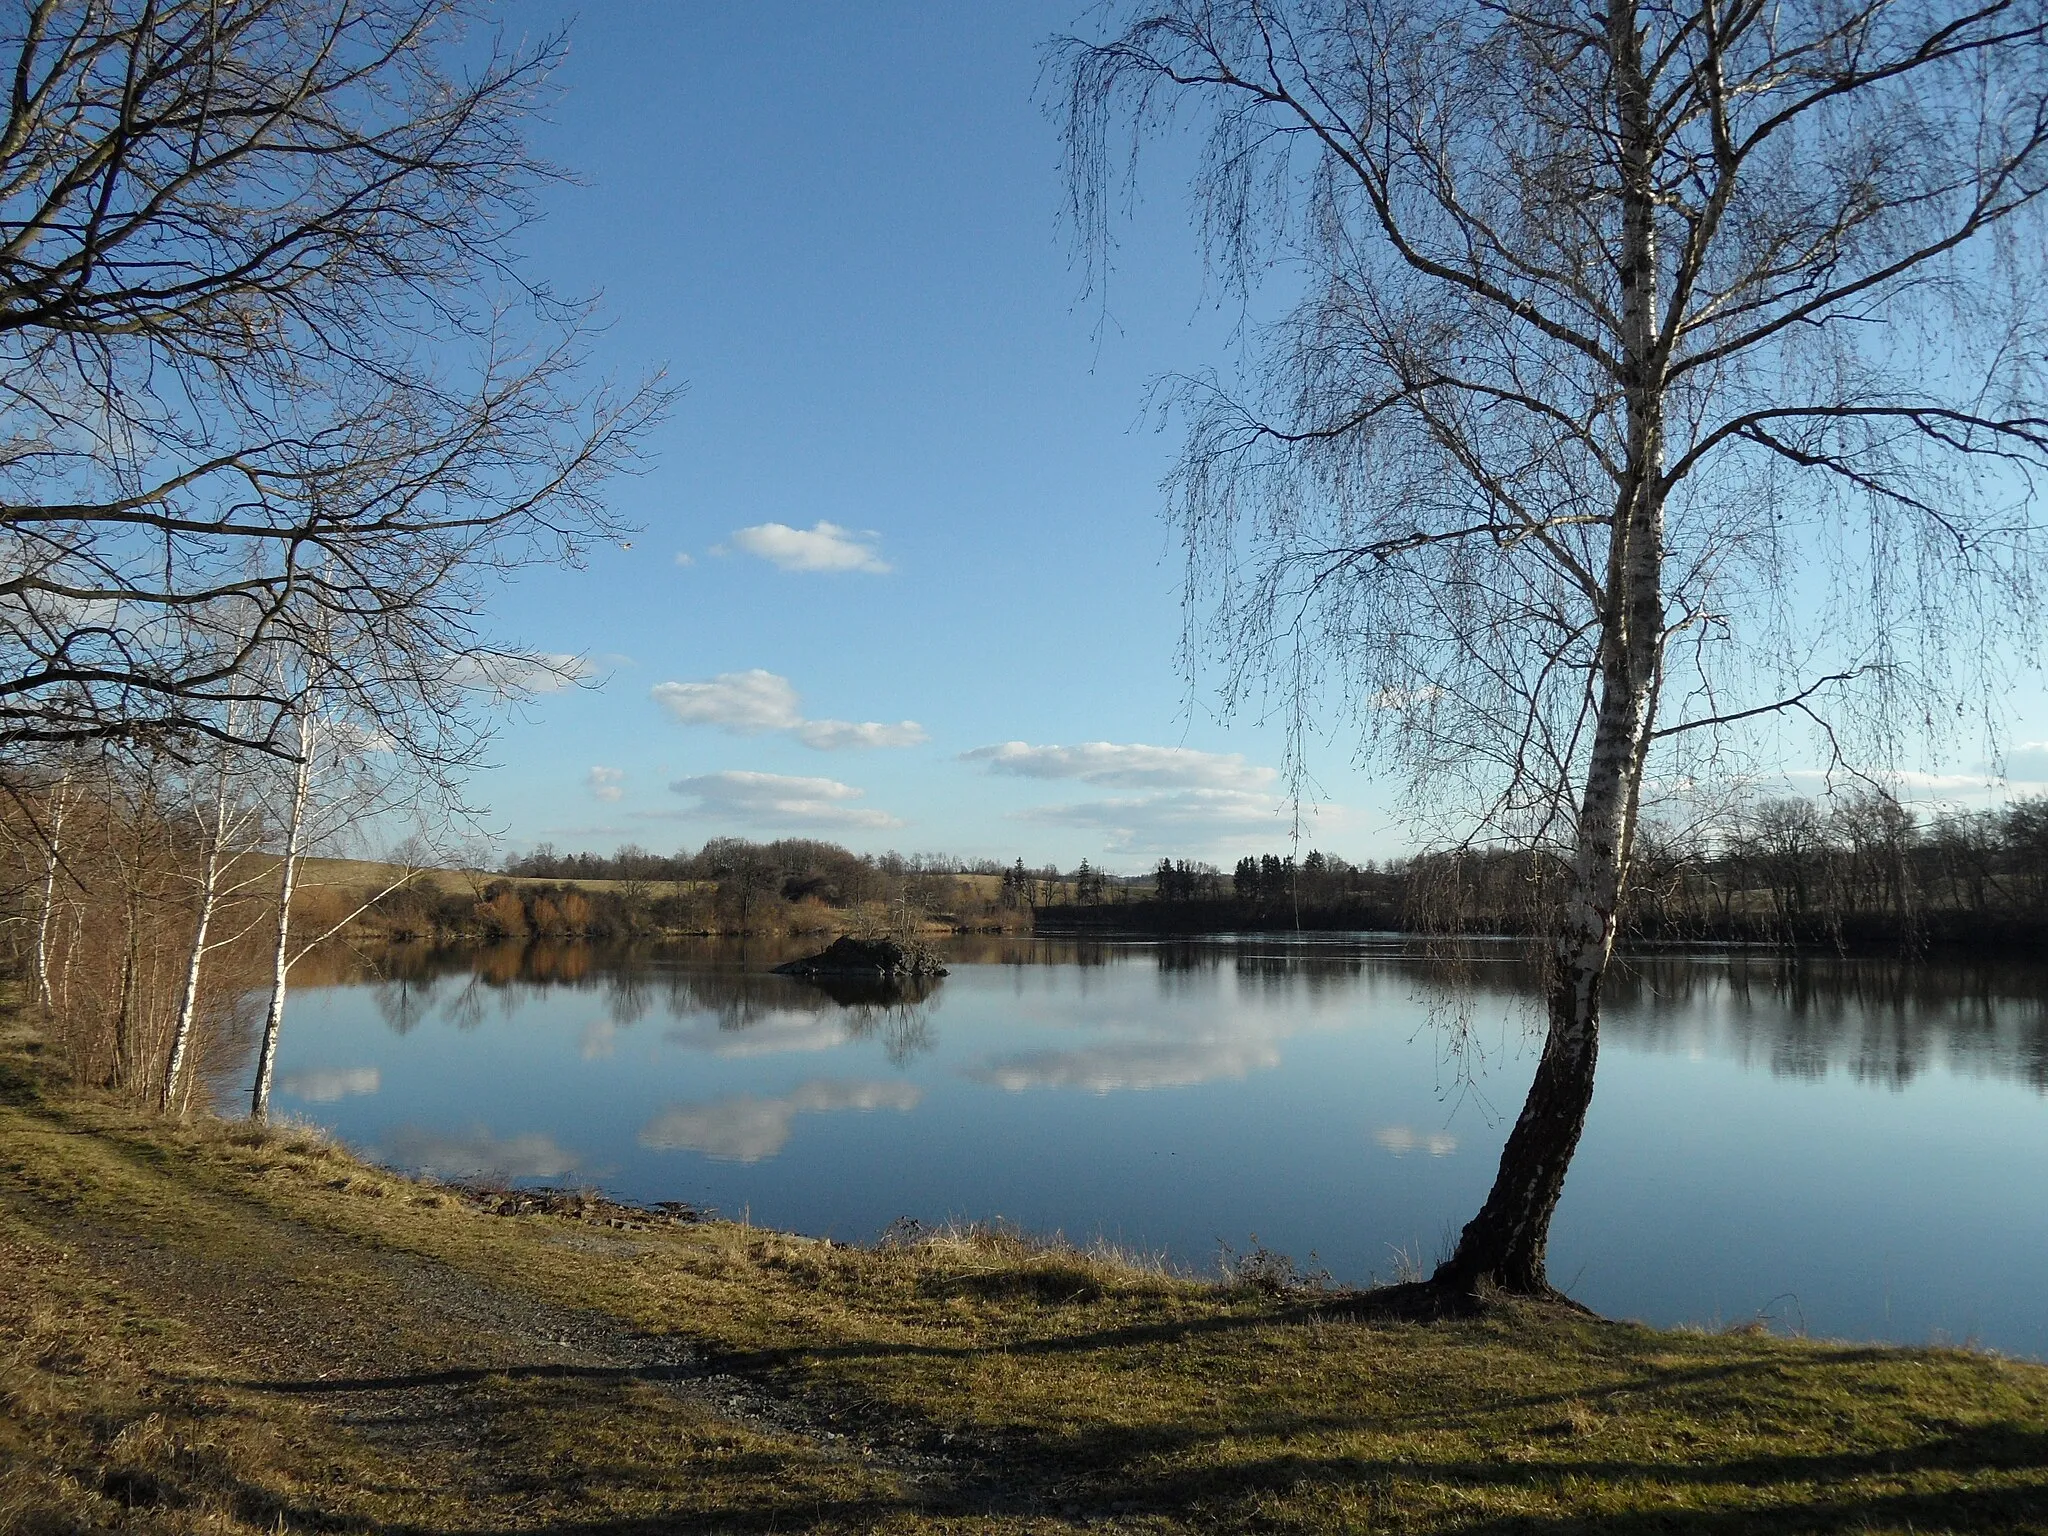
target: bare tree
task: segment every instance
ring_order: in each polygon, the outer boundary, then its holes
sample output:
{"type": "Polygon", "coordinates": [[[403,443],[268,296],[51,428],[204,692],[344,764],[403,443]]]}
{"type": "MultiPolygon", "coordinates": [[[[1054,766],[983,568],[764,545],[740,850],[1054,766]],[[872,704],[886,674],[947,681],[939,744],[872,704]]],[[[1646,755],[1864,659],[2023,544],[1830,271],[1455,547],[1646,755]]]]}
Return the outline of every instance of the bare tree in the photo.
{"type": "Polygon", "coordinates": [[[277,889],[274,936],[269,965],[269,991],[250,1096],[250,1118],[266,1120],[292,970],[298,963],[387,896],[411,884],[426,866],[435,844],[423,834],[415,834],[402,844],[396,873],[308,935],[296,928],[294,904],[302,889],[302,861],[310,850],[343,845],[366,825],[393,824],[437,802],[434,781],[419,782],[403,755],[387,744],[368,740],[372,732],[346,716],[335,699],[322,697],[317,682],[305,691],[295,718],[295,741],[288,761],[274,767],[274,789],[282,802],[281,847],[275,866],[277,889]]]}
{"type": "Polygon", "coordinates": [[[570,560],[611,526],[595,490],[663,404],[660,386],[616,391],[580,385],[585,315],[520,279],[510,245],[548,168],[531,157],[519,134],[561,46],[497,47],[470,0],[24,0],[0,20],[0,60],[11,88],[0,118],[0,747],[132,736],[140,730],[219,735],[235,703],[236,739],[290,757],[295,699],[261,658],[323,641],[354,715],[403,718],[420,763],[460,763],[474,746],[475,701],[561,672],[561,659],[497,647],[474,624],[491,574],[534,559],[570,560]]]}
{"type": "Polygon", "coordinates": [[[63,835],[65,819],[78,792],[70,762],[64,762],[44,799],[42,809],[48,824],[31,827],[42,847],[43,858],[33,955],[36,1002],[45,1009],[51,1006],[54,995],[50,978],[50,956],[54,938],[53,925],[56,920],[60,872],[63,868],[63,835]]]}
{"type": "Polygon", "coordinates": [[[1714,742],[1797,716],[1819,724],[1824,748],[1884,769],[1884,742],[1977,703],[1996,711],[1997,660],[2036,635],[2034,474],[2048,467],[2038,203],[2048,171],[2048,19],[2037,0],[1822,0],[1790,7],[1750,0],[1154,0],[1108,41],[1060,43],[1055,54],[1077,217],[1097,253],[1118,174],[1112,129],[1135,124],[1131,147],[1183,114],[1206,126],[1197,199],[1225,281],[1247,296],[1276,267],[1303,283],[1284,318],[1258,325],[1242,383],[1194,378],[1178,390],[1190,437],[1172,488],[1190,586],[1234,703],[1275,685],[1298,723],[1337,702],[1421,785],[1421,807],[1449,808],[1489,835],[1547,851],[1559,867],[1543,1053],[1489,1197],[1429,1284],[1442,1299],[1487,1289],[1547,1295],[1547,1232],[1593,1093],[1600,1002],[1646,792],[1706,767],[1714,742]]]}
{"type": "MultiPolygon", "coordinates": [[[[264,807],[251,780],[251,752],[228,741],[215,741],[187,789],[184,811],[195,837],[198,867],[191,875],[194,905],[193,932],[158,1105],[163,1111],[184,1110],[186,1073],[199,1014],[202,981],[209,956],[243,936],[251,925],[224,934],[217,925],[223,906],[261,881],[266,863],[259,858],[258,838],[264,807]]],[[[226,734],[232,736],[233,715],[229,715],[226,734]]]]}

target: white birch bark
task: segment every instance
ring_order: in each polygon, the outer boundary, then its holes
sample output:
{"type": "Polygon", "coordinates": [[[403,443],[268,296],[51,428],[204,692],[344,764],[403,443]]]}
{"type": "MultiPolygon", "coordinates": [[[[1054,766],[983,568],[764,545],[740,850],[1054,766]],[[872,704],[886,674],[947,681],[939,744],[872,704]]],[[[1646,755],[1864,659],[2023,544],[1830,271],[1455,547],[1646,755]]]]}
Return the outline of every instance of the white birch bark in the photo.
{"type": "Polygon", "coordinates": [[[1548,1292],[1546,1236],[1591,1100],[1597,1063],[1600,989],[1611,958],[1651,730],[1664,629],[1663,366],[1659,337],[1658,267],[1650,164],[1652,133],[1633,5],[1615,4],[1608,25],[1622,174],[1620,383],[1626,404],[1628,456],[1614,512],[1605,579],[1601,681],[1594,740],[1581,790],[1566,906],[1554,947],[1548,1029],[1535,1080],[1511,1133],[1491,1193],[1431,1283],[1461,1292],[1494,1285],[1522,1293],[1548,1292]]]}
{"type": "Polygon", "coordinates": [[[299,717],[299,744],[280,876],[279,903],[272,971],[272,987],[262,1035],[250,1106],[251,1119],[266,1120],[274,1070],[277,1042],[285,1006],[290,965],[290,918],[311,779],[315,724],[309,712],[299,717]]]}
{"type": "Polygon", "coordinates": [[[68,768],[59,780],[53,800],[35,948],[35,967],[38,1005],[49,1008],[53,1000],[50,978],[50,939],[58,874],[62,863],[60,850],[63,826],[70,799],[70,774],[68,768]]]}
{"type": "Polygon", "coordinates": [[[193,941],[189,953],[184,983],[175,1020],[159,1109],[167,1112],[177,1103],[196,1016],[204,960],[209,950],[209,935],[220,892],[220,876],[223,847],[229,835],[230,751],[222,746],[218,758],[210,820],[203,823],[204,852],[193,941]]]}

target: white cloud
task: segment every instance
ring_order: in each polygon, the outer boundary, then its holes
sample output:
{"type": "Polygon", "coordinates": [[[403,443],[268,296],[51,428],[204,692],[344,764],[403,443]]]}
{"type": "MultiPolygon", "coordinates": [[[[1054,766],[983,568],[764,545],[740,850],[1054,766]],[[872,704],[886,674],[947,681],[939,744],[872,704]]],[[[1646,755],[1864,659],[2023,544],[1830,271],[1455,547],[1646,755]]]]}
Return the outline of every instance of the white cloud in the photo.
{"type": "Polygon", "coordinates": [[[758,668],[740,672],[721,674],[707,682],[660,682],[650,693],[679,723],[711,725],[740,736],[795,729],[804,722],[798,707],[798,695],[787,678],[758,668]]]}
{"type": "Polygon", "coordinates": [[[857,571],[881,574],[893,568],[879,557],[872,541],[877,537],[873,532],[858,532],[821,520],[807,531],[773,521],[733,531],[731,542],[744,552],[766,560],[783,570],[809,572],[857,571]]]}
{"type": "Polygon", "coordinates": [[[1445,1132],[1425,1133],[1406,1126],[1395,1125],[1381,1128],[1374,1133],[1374,1139],[1381,1147],[1396,1156],[1403,1156],[1414,1151],[1422,1151],[1433,1157],[1446,1156],[1456,1151],[1459,1142],[1455,1136],[1445,1132]]]}
{"type": "Polygon", "coordinates": [[[623,798],[625,775],[624,770],[602,766],[593,766],[588,771],[586,786],[593,798],[606,803],[615,803],[623,798]]]}
{"type": "Polygon", "coordinates": [[[804,744],[818,750],[832,750],[914,746],[928,739],[924,729],[915,721],[857,723],[837,720],[808,720],[802,715],[798,693],[787,678],[759,668],[719,675],[706,682],[666,682],[656,685],[650,695],[681,724],[713,726],[739,736],[788,731],[804,744]]]}
{"type": "Polygon", "coordinates": [[[674,564],[680,568],[686,568],[694,565],[695,561],[693,556],[687,551],[678,551],[674,557],[674,564]]]}
{"type": "Polygon", "coordinates": [[[374,1066],[357,1068],[327,1068],[285,1074],[280,1084],[286,1093],[308,1102],[333,1102],[349,1096],[376,1094],[381,1086],[380,1069],[374,1066]]]}
{"type": "Polygon", "coordinates": [[[902,826],[901,820],[881,810],[850,804],[866,792],[832,779],[789,776],[747,771],[728,771],[679,779],[670,785],[673,792],[696,799],[695,813],[708,818],[732,820],[770,827],[803,826],[886,828],[902,826]]]}
{"type": "Polygon", "coordinates": [[[833,720],[814,720],[805,722],[796,728],[797,739],[816,750],[826,750],[910,747],[928,740],[927,733],[916,721],[906,720],[895,723],[871,722],[858,723],[833,720]]]}
{"type": "MultiPolygon", "coordinates": [[[[2048,743],[2021,743],[2008,754],[2003,775],[1997,774],[1985,763],[1976,773],[1939,773],[1919,771],[1898,771],[1877,778],[1902,801],[1928,803],[1938,806],[1974,802],[1995,804],[2048,791],[2048,743]]],[[[1863,781],[1824,769],[1792,769],[1778,775],[1789,789],[1800,793],[1853,792],[1868,787],[1863,781]]]]}
{"type": "Polygon", "coordinates": [[[565,653],[537,653],[530,655],[473,654],[457,657],[448,670],[449,679],[459,685],[507,698],[560,692],[595,675],[595,667],[583,656],[565,653]]]}
{"type": "Polygon", "coordinates": [[[331,740],[354,752],[386,754],[396,751],[397,740],[384,729],[346,720],[316,721],[316,729],[331,740]]]}
{"type": "Polygon", "coordinates": [[[574,1173],[580,1165],[577,1155],[562,1148],[544,1133],[528,1133],[500,1138],[480,1126],[465,1136],[449,1136],[408,1126],[394,1131],[383,1156],[397,1166],[452,1176],[484,1174],[517,1178],[552,1178],[574,1173]]]}
{"type": "Polygon", "coordinates": [[[1136,796],[1035,807],[1014,814],[1016,819],[1043,824],[1082,828],[1101,832],[1109,849],[1126,853],[1183,853],[1233,835],[1278,836],[1286,830],[1278,806],[1270,795],[1227,789],[1181,789],[1136,796]]]}
{"type": "Polygon", "coordinates": [[[961,761],[985,763],[991,773],[1042,779],[1073,779],[1113,786],[1252,790],[1269,785],[1278,777],[1272,768],[1247,764],[1241,754],[1224,754],[1135,743],[1087,742],[1072,747],[1011,742],[980,747],[961,755],[961,761]]]}
{"type": "Polygon", "coordinates": [[[2034,784],[2048,783],[2048,740],[2016,743],[2006,754],[2004,766],[2008,777],[2013,781],[2034,784]]]}
{"type": "Polygon", "coordinates": [[[970,1079],[1011,1091],[1045,1088],[1080,1089],[1094,1093],[1190,1086],[1223,1078],[1244,1078],[1251,1072],[1277,1066],[1280,1054],[1270,1040],[1261,1038],[1185,1040],[1138,1040],[1067,1051],[1038,1051],[995,1060],[964,1073],[970,1079]]]}
{"type": "Polygon", "coordinates": [[[907,1113],[921,1101],[921,1091],[910,1083],[812,1080],[785,1096],[768,1098],[742,1094],[702,1104],[671,1106],[645,1125],[638,1134],[640,1144],[653,1150],[694,1150],[720,1160],[753,1162],[776,1155],[787,1142],[797,1113],[844,1110],[871,1111],[885,1108],[907,1113]]]}

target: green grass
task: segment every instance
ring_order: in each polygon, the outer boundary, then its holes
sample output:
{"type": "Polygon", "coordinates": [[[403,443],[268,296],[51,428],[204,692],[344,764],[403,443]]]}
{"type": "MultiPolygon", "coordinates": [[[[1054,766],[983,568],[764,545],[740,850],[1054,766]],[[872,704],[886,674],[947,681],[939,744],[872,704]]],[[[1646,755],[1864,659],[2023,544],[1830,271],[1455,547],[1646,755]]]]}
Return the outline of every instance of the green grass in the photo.
{"type": "Polygon", "coordinates": [[[0,1304],[0,1530],[369,1531],[942,1530],[1573,1532],[2048,1531],[2048,1369],[1976,1353],[1669,1331],[1511,1307],[1453,1324],[1375,1322],[1341,1298],[1222,1287],[1012,1234],[967,1231],[888,1250],[855,1249],[727,1224],[616,1223],[620,1213],[496,1215],[486,1202],[364,1166],[311,1134],[157,1123],[42,1083],[18,1053],[0,1091],[0,1304]],[[659,1372],[549,1365],[548,1339],[580,1317],[714,1378],[678,1395],[659,1372]]]}

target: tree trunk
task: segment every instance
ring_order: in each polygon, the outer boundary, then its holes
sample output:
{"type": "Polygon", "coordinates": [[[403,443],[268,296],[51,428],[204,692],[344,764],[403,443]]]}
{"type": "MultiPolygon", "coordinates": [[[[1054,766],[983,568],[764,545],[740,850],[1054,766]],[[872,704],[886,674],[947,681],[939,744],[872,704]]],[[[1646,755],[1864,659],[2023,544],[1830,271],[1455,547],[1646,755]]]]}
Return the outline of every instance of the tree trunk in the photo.
{"type": "Polygon", "coordinates": [[[41,903],[35,947],[35,967],[38,1005],[46,1009],[52,1005],[53,997],[49,974],[50,932],[55,903],[55,893],[61,861],[60,851],[62,830],[69,800],[70,779],[68,768],[59,781],[53,801],[41,903]]]}
{"type": "Polygon", "coordinates": [[[148,830],[154,806],[153,784],[145,777],[135,808],[134,832],[126,874],[125,927],[119,1000],[113,1034],[113,1059],[108,1086],[117,1091],[132,1088],[147,1090],[139,1078],[141,1070],[136,1012],[142,897],[148,830]]]}
{"type": "Polygon", "coordinates": [[[1591,1104],[1597,1063],[1600,991],[1612,952],[1654,713],[1663,634],[1662,354],[1658,337],[1657,263],[1650,161],[1651,126],[1633,6],[1617,1],[1609,10],[1608,37],[1621,151],[1621,380],[1628,413],[1629,455],[1615,504],[1606,578],[1601,690],[1595,734],[1581,795],[1567,904],[1553,952],[1546,1043],[1528,1096],[1509,1138],[1489,1198],[1429,1283],[1439,1290],[1469,1295],[1490,1289],[1548,1297],[1547,1246],[1550,1225],[1591,1104]]]}
{"type": "Polygon", "coordinates": [[[288,983],[291,903],[293,898],[310,779],[314,729],[310,716],[302,716],[299,725],[299,747],[282,866],[271,994],[265,1020],[251,1097],[250,1116],[259,1122],[266,1119],[288,983]]]}
{"type": "Polygon", "coordinates": [[[190,951],[179,1009],[175,1020],[160,1104],[161,1111],[169,1112],[175,1103],[189,1048],[211,922],[218,898],[220,858],[227,820],[228,772],[226,752],[224,748],[217,781],[213,821],[205,830],[206,842],[194,938],[190,951]]]}

